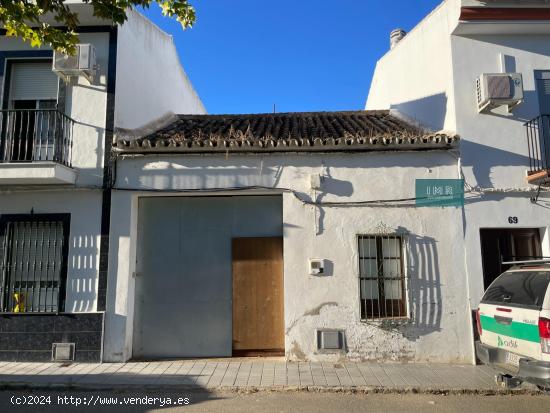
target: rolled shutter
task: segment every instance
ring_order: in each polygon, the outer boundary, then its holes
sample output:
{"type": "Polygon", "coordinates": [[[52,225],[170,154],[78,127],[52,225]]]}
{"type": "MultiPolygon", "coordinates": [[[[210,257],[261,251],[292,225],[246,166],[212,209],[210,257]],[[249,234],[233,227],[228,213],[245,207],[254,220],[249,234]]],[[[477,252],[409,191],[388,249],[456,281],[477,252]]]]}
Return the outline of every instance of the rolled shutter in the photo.
{"type": "Polygon", "coordinates": [[[27,63],[13,63],[11,76],[12,74],[10,100],[48,100],[57,98],[58,82],[58,78],[53,72],[51,62],[31,62],[27,63]]]}

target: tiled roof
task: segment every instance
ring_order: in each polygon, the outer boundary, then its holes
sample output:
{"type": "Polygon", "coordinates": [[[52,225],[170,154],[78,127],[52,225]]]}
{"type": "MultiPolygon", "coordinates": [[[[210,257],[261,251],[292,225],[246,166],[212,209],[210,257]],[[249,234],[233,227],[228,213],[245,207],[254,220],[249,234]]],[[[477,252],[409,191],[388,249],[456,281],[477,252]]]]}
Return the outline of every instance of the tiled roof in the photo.
{"type": "Polygon", "coordinates": [[[136,137],[131,134],[119,134],[115,148],[117,152],[133,153],[188,152],[228,152],[329,151],[411,150],[442,149],[454,147],[458,142],[458,136],[441,133],[429,133],[394,116],[388,111],[348,111],[344,112],[316,112],[233,115],[178,115],[166,126],[143,137],[136,137]]]}

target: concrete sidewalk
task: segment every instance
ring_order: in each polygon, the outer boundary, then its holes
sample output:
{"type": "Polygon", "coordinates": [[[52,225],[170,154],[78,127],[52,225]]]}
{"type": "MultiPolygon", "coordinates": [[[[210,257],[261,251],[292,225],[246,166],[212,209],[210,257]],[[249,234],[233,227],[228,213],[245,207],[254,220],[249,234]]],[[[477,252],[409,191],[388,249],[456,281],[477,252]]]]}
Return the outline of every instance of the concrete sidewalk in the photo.
{"type": "MultiPolygon", "coordinates": [[[[110,389],[123,388],[165,389],[181,387],[202,389],[263,390],[282,390],[287,389],[371,391],[465,392],[490,393],[500,391],[494,380],[494,372],[487,366],[424,364],[341,363],[287,362],[283,360],[249,359],[217,359],[213,360],[185,360],[92,364],[74,363],[66,366],[50,363],[0,362],[0,387],[7,388],[25,387],[38,388],[110,389]]],[[[523,386],[528,391],[533,391],[533,386],[523,386]]]]}

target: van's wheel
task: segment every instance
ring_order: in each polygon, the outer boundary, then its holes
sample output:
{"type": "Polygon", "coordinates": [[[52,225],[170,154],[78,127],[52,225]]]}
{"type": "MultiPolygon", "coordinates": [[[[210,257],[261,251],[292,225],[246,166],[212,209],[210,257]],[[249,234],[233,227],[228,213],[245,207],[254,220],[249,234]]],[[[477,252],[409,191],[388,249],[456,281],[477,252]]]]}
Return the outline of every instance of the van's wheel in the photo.
{"type": "Polygon", "coordinates": [[[550,387],[546,386],[543,386],[537,385],[537,387],[541,392],[545,394],[550,395],[550,387]]]}

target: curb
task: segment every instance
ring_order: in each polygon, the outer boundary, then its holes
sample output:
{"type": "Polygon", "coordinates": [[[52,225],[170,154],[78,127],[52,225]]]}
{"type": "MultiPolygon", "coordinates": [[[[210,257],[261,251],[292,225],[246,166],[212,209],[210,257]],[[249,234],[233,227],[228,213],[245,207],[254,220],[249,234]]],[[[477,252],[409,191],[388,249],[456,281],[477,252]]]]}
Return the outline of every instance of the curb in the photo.
{"type": "Polygon", "coordinates": [[[327,386],[266,386],[262,387],[252,386],[233,386],[203,387],[195,385],[177,384],[111,384],[55,383],[0,382],[0,390],[17,390],[82,391],[113,391],[118,392],[143,390],[161,392],[180,390],[197,393],[205,392],[210,393],[227,393],[248,394],[264,392],[292,393],[299,392],[322,393],[361,394],[419,394],[442,395],[482,395],[486,396],[505,395],[539,395],[544,394],[535,388],[505,389],[474,389],[452,388],[410,387],[382,387],[360,386],[331,387],[327,386]]]}

